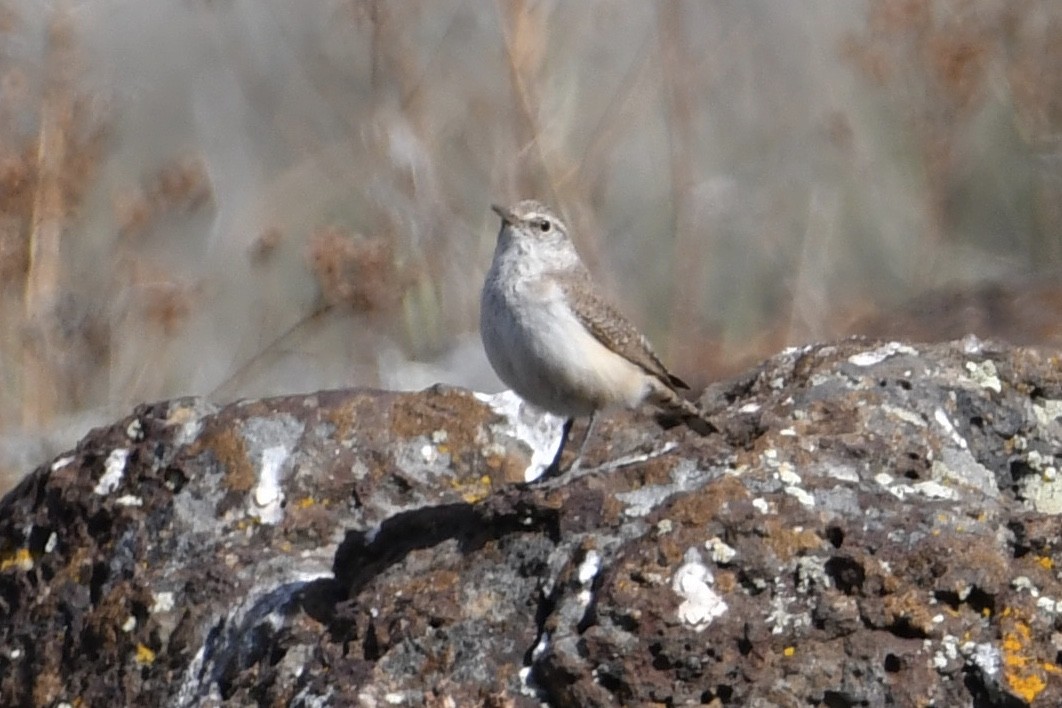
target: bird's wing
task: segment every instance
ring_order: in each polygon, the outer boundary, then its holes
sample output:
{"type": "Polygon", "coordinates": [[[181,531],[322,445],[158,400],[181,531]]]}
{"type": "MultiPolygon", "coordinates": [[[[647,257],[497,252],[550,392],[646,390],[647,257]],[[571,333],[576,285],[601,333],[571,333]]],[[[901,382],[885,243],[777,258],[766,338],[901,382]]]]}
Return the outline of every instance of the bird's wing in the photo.
{"type": "Polygon", "coordinates": [[[689,389],[687,384],[669,372],[657,356],[647,340],[628,319],[623,316],[613,305],[595,292],[590,285],[589,274],[585,272],[577,274],[557,276],[557,280],[570,307],[578,320],[594,337],[611,350],[616,352],[672,388],[689,389]]]}

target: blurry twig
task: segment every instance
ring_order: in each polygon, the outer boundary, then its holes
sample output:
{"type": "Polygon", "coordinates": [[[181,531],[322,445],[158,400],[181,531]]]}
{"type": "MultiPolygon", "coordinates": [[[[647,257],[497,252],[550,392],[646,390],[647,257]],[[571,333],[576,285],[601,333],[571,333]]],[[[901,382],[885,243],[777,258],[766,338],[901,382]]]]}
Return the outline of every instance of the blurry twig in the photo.
{"type": "Polygon", "coordinates": [[[557,188],[561,189],[570,182],[594,183],[598,176],[596,172],[590,172],[589,167],[603,167],[610,163],[606,160],[600,159],[599,155],[615,142],[616,128],[621,125],[620,119],[635,94],[635,90],[647,74],[647,69],[651,65],[649,50],[657,34],[649,30],[646,35],[640,48],[633,58],[619,86],[606,106],[592,132],[590,141],[583,153],[582,158],[558,178],[557,188]]]}
{"type": "Polygon", "coordinates": [[[54,325],[54,306],[58,298],[60,271],[60,246],[64,216],[64,199],[60,181],[66,146],[66,138],[60,116],[67,110],[62,95],[53,95],[45,102],[39,133],[37,157],[37,186],[35,191],[29,242],[29,261],[25,287],[24,320],[31,333],[23,339],[23,373],[22,418],[24,426],[36,427],[48,422],[55,414],[58,401],[55,375],[49,368],[48,345],[54,325]]]}
{"type": "Polygon", "coordinates": [[[284,344],[297,336],[301,336],[308,328],[321,322],[325,315],[335,309],[334,304],[323,304],[311,313],[297,321],[281,334],[240,365],[207,395],[216,400],[222,400],[231,395],[233,390],[237,388],[245,375],[269,357],[274,355],[284,344]]]}
{"type": "MultiPolygon", "coordinates": [[[[557,185],[558,181],[541,141],[542,130],[538,122],[536,107],[539,101],[533,94],[526,77],[534,73],[540,62],[541,50],[537,55],[528,50],[529,46],[541,48],[546,39],[542,33],[530,38],[526,34],[532,31],[532,23],[527,19],[529,12],[524,1],[509,3],[499,0],[497,6],[511,82],[517,101],[518,114],[526,132],[525,146],[521,151],[533,149],[537,155],[539,164],[545,175],[546,185],[549,191],[548,200],[559,204],[557,185]],[[515,18],[515,30],[512,32],[504,10],[506,6],[513,8],[508,17],[515,18]]],[[[528,190],[530,185],[520,185],[521,190],[528,190]]]]}
{"type": "Polygon", "coordinates": [[[56,353],[52,346],[57,327],[55,307],[59,297],[61,263],[60,248],[66,212],[63,175],[67,152],[67,133],[73,109],[71,101],[70,70],[72,47],[71,29],[61,8],[51,20],[46,73],[47,85],[38,135],[36,162],[36,185],[33,201],[28,251],[29,255],[24,298],[24,321],[30,333],[23,338],[22,359],[22,424],[33,429],[48,422],[55,416],[59,402],[58,375],[51,355],[56,353]]]}
{"type": "Polygon", "coordinates": [[[692,90],[687,69],[692,63],[685,36],[687,30],[682,9],[677,3],[660,3],[658,10],[659,43],[666,89],[665,97],[668,111],[667,132],[670,148],[671,198],[674,215],[675,240],[672,252],[674,275],[672,279],[669,348],[673,353],[683,342],[688,342],[697,319],[697,306],[703,283],[706,254],[702,253],[692,227],[691,189],[694,177],[692,158],[694,147],[692,90]]]}
{"type": "MultiPolygon", "coordinates": [[[[565,169],[548,153],[543,141],[544,132],[540,123],[542,99],[536,93],[531,79],[542,71],[545,58],[548,54],[548,33],[543,29],[544,21],[535,22],[535,17],[524,0],[508,3],[498,0],[497,6],[511,82],[517,101],[517,113],[524,131],[522,138],[518,138],[518,158],[529,152],[534,152],[545,183],[542,189],[535,189],[540,182],[526,177],[531,171],[515,165],[518,171],[517,186],[521,196],[539,196],[554,204],[567,216],[577,240],[583,259],[592,269],[600,259],[600,240],[587,206],[590,201],[587,180],[574,180],[570,178],[571,169],[565,169]],[[567,209],[567,205],[583,208],[567,209]],[[508,15],[503,10],[510,7],[508,15]]],[[[545,12],[537,4],[534,11],[545,12]]]]}

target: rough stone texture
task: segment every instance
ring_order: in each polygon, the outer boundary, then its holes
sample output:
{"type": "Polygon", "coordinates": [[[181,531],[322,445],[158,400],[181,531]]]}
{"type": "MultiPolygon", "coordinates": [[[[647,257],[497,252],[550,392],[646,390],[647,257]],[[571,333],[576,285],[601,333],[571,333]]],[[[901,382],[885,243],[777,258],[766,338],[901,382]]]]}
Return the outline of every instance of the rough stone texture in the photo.
{"type": "Polygon", "coordinates": [[[0,504],[0,703],[7,705],[274,705],[573,706],[624,705],[872,706],[885,705],[1010,706],[1062,704],[1062,586],[1058,512],[1062,511],[1062,365],[1058,354],[968,342],[944,346],[908,346],[855,341],[783,353],[737,380],[711,388],[704,397],[723,433],[705,437],[631,413],[604,417],[587,448],[583,469],[605,464],[605,470],[560,483],[521,484],[530,455],[491,406],[469,392],[438,388],[416,394],[340,391],[214,407],[194,398],[144,406],[113,427],[94,431],[72,452],[30,475],[0,504]]]}

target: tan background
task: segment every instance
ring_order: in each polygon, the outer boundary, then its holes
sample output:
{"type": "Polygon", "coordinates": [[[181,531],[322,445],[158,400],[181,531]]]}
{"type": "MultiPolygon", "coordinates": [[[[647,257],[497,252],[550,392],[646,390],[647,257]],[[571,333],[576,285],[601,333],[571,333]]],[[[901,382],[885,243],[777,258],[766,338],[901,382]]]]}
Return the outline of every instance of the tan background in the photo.
{"type": "Polygon", "coordinates": [[[498,226],[487,205],[535,195],[563,211],[588,262],[677,373],[697,384],[724,375],[787,344],[817,341],[855,331],[927,339],[960,336],[968,330],[1057,346],[1061,341],[1057,278],[1062,246],[1062,5],[1052,0],[655,2],[608,0],[565,2],[227,0],[50,2],[0,0],[0,488],[75,441],[87,427],[119,417],[140,401],[207,393],[219,400],[354,385],[418,388],[436,381],[496,389],[476,334],[479,287],[498,226]]]}

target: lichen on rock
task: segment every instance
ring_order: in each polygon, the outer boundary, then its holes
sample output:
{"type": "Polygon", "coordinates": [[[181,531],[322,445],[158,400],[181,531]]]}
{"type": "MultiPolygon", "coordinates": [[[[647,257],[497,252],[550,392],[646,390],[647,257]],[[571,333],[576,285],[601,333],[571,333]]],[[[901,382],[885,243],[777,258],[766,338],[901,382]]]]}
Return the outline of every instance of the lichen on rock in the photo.
{"type": "Polygon", "coordinates": [[[459,389],[438,387],[419,393],[336,391],[216,406],[195,398],[145,405],[30,475],[0,503],[0,703],[95,705],[684,705],[1059,705],[1062,698],[1056,629],[1062,609],[1057,491],[1062,438],[1062,364],[1056,353],[969,342],[933,346],[853,340],[786,351],[733,381],[716,384],[702,398],[722,432],[705,437],[638,412],[603,415],[581,461],[588,473],[566,482],[526,482],[527,472],[552,459],[558,439],[554,423],[530,435],[526,413],[459,389]]]}

